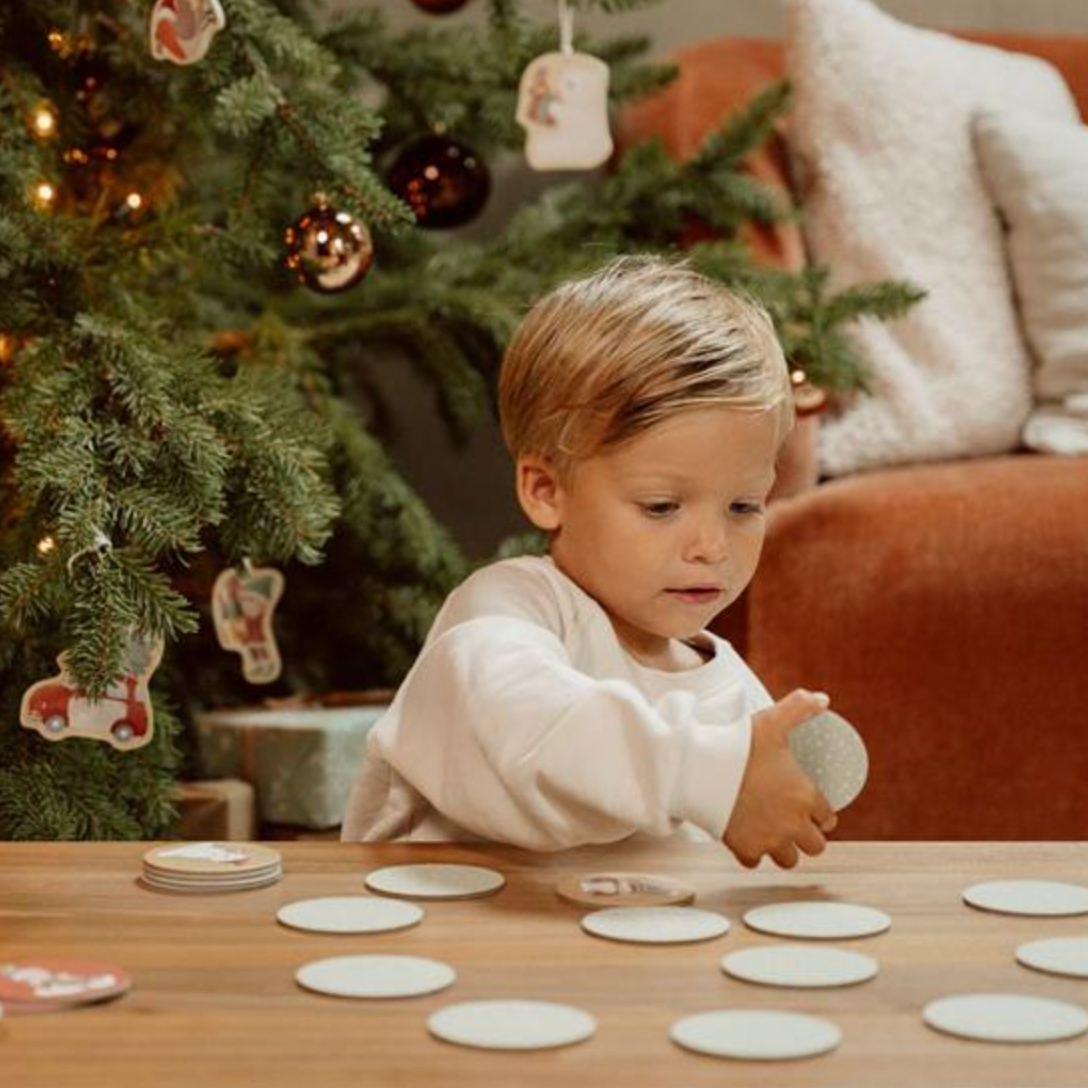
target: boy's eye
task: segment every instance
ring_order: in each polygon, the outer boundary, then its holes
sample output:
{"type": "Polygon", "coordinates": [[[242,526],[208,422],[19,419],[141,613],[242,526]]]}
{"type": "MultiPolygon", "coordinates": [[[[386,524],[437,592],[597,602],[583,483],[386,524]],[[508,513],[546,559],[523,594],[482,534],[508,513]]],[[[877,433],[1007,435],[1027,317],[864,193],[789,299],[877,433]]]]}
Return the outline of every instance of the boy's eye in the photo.
{"type": "Polygon", "coordinates": [[[675,502],[665,501],[660,502],[646,503],[640,504],[642,511],[648,516],[652,518],[664,518],[675,512],[679,509],[679,504],[675,502]]]}
{"type": "Polygon", "coordinates": [[[763,513],[764,509],[762,504],[757,503],[735,502],[730,507],[731,512],[741,515],[750,515],[763,513]]]}

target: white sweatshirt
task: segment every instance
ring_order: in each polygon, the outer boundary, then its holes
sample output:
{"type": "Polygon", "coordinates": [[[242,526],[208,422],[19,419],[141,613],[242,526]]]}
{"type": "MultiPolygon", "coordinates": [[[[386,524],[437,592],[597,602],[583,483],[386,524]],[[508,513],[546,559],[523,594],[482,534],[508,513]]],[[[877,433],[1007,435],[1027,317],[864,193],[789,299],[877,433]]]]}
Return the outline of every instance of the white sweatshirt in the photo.
{"type": "Polygon", "coordinates": [[[603,608],[547,558],[526,557],[497,562],[474,573],[448,597],[430,630],[423,649],[388,710],[367,736],[367,754],[348,803],[342,834],[343,840],[385,841],[491,840],[542,851],[619,841],[635,834],[704,838],[691,825],[719,840],[728,824],[748,759],[752,713],[773,702],[760,681],[725,640],[705,631],[715,657],[688,671],[669,672],[643,666],[623,649],[603,608]]]}

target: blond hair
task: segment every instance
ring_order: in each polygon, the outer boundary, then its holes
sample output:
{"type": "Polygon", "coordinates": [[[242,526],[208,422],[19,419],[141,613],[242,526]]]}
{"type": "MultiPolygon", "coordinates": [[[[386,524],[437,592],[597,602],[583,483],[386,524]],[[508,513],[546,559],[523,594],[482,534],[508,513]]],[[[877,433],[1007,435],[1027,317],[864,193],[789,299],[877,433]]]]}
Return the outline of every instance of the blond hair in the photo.
{"type": "Polygon", "coordinates": [[[743,297],[680,262],[641,256],[616,258],[592,275],[560,285],[534,305],[513,336],[503,362],[499,385],[499,407],[504,439],[514,459],[526,453],[546,457],[564,472],[576,461],[623,443],[683,410],[720,406],[748,410],[777,410],[780,442],[794,423],[788,368],[770,319],[760,304],[743,297]]]}

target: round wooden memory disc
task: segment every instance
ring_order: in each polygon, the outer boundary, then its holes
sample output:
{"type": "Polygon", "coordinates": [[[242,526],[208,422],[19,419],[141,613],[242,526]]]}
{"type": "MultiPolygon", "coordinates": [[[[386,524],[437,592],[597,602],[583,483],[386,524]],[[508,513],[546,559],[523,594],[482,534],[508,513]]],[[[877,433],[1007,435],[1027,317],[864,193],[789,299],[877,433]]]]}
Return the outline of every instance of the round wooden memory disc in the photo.
{"type": "Polygon", "coordinates": [[[731,924],[727,918],[719,913],[687,907],[620,907],[598,910],[584,916],[581,923],[583,929],[590,934],[610,940],[642,944],[671,944],[699,942],[717,938],[728,932],[731,924]]]}
{"type": "Polygon", "coordinates": [[[722,969],[726,974],[743,981],[764,985],[791,988],[818,988],[847,986],[870,980],[878,973],[878,962],[867,955],[840,949],[793,944],[747,947],[726,955],[721,962],[722,969]]]}
{"type": "Polygon", "coordinates": [[[295,929],[328,933],[372,933],[401,930],[416,925],[423,917],[423,910],[415,904],[396,900],[364,896],[328,897],[297,901],[283,906],[276,915],[280,923],[295,929]]]}
{"type": "Polygon", "coordinates": [[[576,1007],[550,1002],[518,1000],[489,1000],[461,1003],[443,1007],[428,1018],[428,1029],[436,1036],[444,1041],[468,1047],[503,1050],[534,1050],[570,1045],[590,1038],[596,1031],[597,1023],[592,1015],[576,1007]]]}
{"type": "Polygon", "coordinates": [[[827,901],[794,901],[762,906],[748,910],[743,917],[745,924],[753,930],[775,936],[822,940],[857,938],[879,934],[890,928],[891,918],[884,912],[861,905],[827,901]]]}
{"type": "Polygon", "coordinates": [[[1016,951],[1016,960],[1023,965],[1042,972],[1084,979],[1088,979],[1088,937],[1067,937],[1035,940],[1020,945],[1016,951]]]}
{"type": "Polygon", "coordinates": [[[1088,913],[1088,887],[1062,882],[1038,880],[1007,880],[984,882],[970,886],[963,893],[964,901],[977,909],[1000,913],[1034,916],[1064,916],[1088,913]]]}
{"type": "Polygon", "coordinates": [[[353,955],[324,959],[306,964],[296,971],[296,980],[300,986],[319,993],[339,997],[373,999],[410,997],[433,993],[451,986],[457,976],[455,970],[443,962],[419,957],[395,955],[353,955]]]}
{"type": "Polygon", "coordinates": [[[848,721],[832,711],[825,711],[812,717],[792,730],[787,741],[796,761],[826,797],[834,811],[839,812],[853,802],[862,791],[867,780],[869,768],[868,754],[861,736],[848,721]]]}
{"type": "Polygon", "coordinates": [[[478,866],[453,864],[432,863],[428,864],[409,864],[380,868],[367,874],[365,883],[370,890],[380,894],[415,899],[467,899],[484,897],[500,891],[505,885],[505,877],[498,871],[478,866]]]}
{"type": "Polygon", "coordinates": [[[628,872],[601,872],[567,876],[557,883],[556,892],[559,897],[574,904],[598,908],[616,906],[676,906],[690,904],[695,898],[694,890],[668,878],[651,874],[628,872]]]}
{"type": "Polygon", "coordinates": [[[132,979],[125,970],[115,965],[65,957],[42,957],[15,961],[0,961],[0,1001],[9,1012],[49,1010],[102,1001],[122,995],[131,987],[132,979]]]}
{"type": "Polygon", "coordinates": [[[1088,1031],[1088,1013],[1081,1007],[1062,1001],[1028,995],[997,993],[978,993],[951,996],[931,1002],[923,1009],[923,1019],[928,1026],[944,1033],[980,1041],[1000,1043],[1037,1043],[1058,1041],[1075,1037],[1088,1031]]]}
{"type": "Polygon", "coordinates": [[[137,882],[142,886],[153,891],[186,894],[211,894],[260,889],[278,882],[282,877],[282,872],[278,870],[230,879],[213,879],[206,877],[200,878],[158,874],[151,870],[145,870],[137,882]]]}
{"type": "Polygon", "coordinates": [[[194,842],[173,844],[156,847],[145,854],[143,860],[145,867],[157,872],[170,873],[211,874],[244,873],[256,870],[271,870],[281,864],[281,855],[275,849],[246,843],[194,842]]]}
{"type": "Polygon", "coordinates": [[[780,1011],[744,1009],[727,1009],[696,1014],[675,1022],[670,1031],[670,1039],[681,1047],[707,1055],[740,1060],[792,1060],[820,1055],[836,1048],[842,1040],[842,1032],[834,1023],[819,1017],[780,1011]]]}

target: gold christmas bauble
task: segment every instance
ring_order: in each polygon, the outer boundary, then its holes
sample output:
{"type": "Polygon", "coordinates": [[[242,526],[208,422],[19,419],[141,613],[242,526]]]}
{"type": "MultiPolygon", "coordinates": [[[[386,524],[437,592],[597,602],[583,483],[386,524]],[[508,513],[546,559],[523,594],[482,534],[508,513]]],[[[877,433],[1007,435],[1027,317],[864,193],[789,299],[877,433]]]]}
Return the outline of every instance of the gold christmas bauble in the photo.
{"type": "Polygon", "coordinates": [[[347,213],[335,209],[319,194],[312,208],[285,231],[288,253],[284,263],[306,286],[323,293],[335,293],[351,287],[367,274],[373,261],[374,253],[370,232],[364,224],[347,213]]]}

